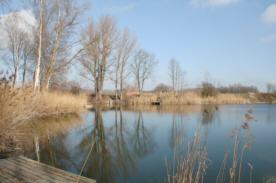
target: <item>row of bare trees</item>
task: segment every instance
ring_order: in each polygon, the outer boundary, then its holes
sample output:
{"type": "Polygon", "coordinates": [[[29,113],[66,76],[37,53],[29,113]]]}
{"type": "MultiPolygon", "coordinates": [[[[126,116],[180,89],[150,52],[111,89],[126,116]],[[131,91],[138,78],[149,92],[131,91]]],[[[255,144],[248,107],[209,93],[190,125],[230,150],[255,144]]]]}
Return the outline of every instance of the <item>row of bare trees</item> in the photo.
{"type": "Polygon", "coordinates": [[[182,70],[180,64],[176,59],[172,58],[170,61],[169,66],[169,75],[172,85],[172,89],[175,94],[175,91],[182,90],[184,87],[184,81],[186,73],[182,70]]]}
{"type": "Polygon", "coordinates": [[[80,50],[76,49],[76,42],[78,42],[78,38],[74,39],[76,36],[75,34],[78,27],[79,19],[85,9],[84,6],[80,5],[77,0],[40,0],[32,7],[38,7],[37,14],[39,14],[39,24],[37,40],[36,63],[34,78],[34,88],[38,88],[40,81],[40,88],[48,90],[51,79],[57,73],[66,71],[74,59],[80,52],[80,50]]]}
{"type": "Polygon", "coordinates": [[[1,33],[5,34],[4,40],[5,44],[2,49],[5,57],[3,59],[8,66],[12,68],[12,73],[14,77],[13,85],[18,85],[18,74],[20,69],[22,72],[22,85],[26,84],[25,83],[27,72],[32,76],[34,92],[40,89],[48,89],[51,82],[55,76],[67,70],[72,62],[80,52],[77,48],[78,39],[76,32],[80,17],[83,12],[84,8],[77,0],[33,0],[28,3],[32,10],[28,11],[25,10],[12,12],[8,14],[1,16],[1,33]],[[29,22],[31,18],[33,21],[29,22]]]}
{"type": "Polygon", "coordinates": [[[109,16],[104,16],[97,22],[91,21],[88,26],[82,32],[82,41],[83,53],[80,60],[82,68],[81,76],[93,82],[95,94],[98,99],[101,99],[105,79],[110,79],[114,82],[116,97],[120,94],[120,98],[122,98],[123,89],[127,78],[132,74],[135,80],[137,89],[141,92],[143,90],[145,81],[152,75],[154,67],[157,62],[153,55],[142,49],[137,49],[137,37],[131,33],[127,27],[122,31],[118,30],[116,21],[109,16]]]}
{"type": "Polygon", "coordinates": [[[137,90],[142,91],[144,87],[145,81],[149,79],[157,62],[154,55],[142,49],[138,49],[136,36],[126,27],[122,30],[118,28],[116,20],[109,15],[103,16],[97,21],[92,20],[81,30],[81,23],[80,18],[84,13],[86,9],[86,4],[82,4],[75,0],[32,0],[28,2],[32,10],[28,11],[25,10],[14,12],[1,16],[1,32],[6,35],[4,40],[7,44],[2,46],[3,59],[11,71],[14,77],[13,85],[19,88],[19,73],[22,73],[22,86],[25,85],[27,78],[31,81],[35,92],[41,90],[46,90],[63,75],[68,71],[73,63],[78,63],[81,67],[80,76],[92,82],[97,99],[101,99],[105,81],[110,80],[114,82],[116,96],[122,98],[123,90],[127,82],[132,75],[135,81],[137,90]]]}

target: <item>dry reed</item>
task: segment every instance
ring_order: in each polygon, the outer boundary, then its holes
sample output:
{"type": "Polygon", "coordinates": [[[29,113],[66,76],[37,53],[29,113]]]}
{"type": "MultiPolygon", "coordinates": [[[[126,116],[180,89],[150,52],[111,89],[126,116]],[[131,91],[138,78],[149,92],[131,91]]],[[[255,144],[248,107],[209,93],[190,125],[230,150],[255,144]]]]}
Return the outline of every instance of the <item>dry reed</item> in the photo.
{"type": "MultiPolygon", "coordinates": [[[[250,150],[252,145],[256,142],[253,135],[250,130],[250,122],[256,121],[252,115],[253,111],[252,109],[249,109],[247,113],[244,116],[245,119],[242,124],[239,128],[235,128],[231,131],[230,136],[230,138],[234,138],[233,156],[231,169],[230,167],[229,172],[230,179],[229,182],[232,183],[236,182],[237,179],[238,183],[242,183],[241,179],[241,175],[243,162],[244,153],[246,149],[250,150]]],[[[218,174],[216,183],[221,183],[225,182],[225,169],[228,153],[226,153],[221,167],[218,174]]],[[[253,167],[249,162],[250,172],[250,182],[252,182],[252,175],[253,167]]]]}
{"type": "Polygon", "coordinates": [[[0,153],[20,150],[22,148],[18,146],[18,141],[24,136],[24,132],[18,130],[31,121],[42,119],[49,118],[56,116],[64,116],[64,114],[75,114],[85,110],[85,105],[87,104],[87,100],[85,95],[80,95],[76,96],[72,94],[67,93],[51,92],[43,92],[36,94],[34,94],[31,87],[18,88],[14,88],[10,85],[12,78],[7,79],[4,77],[0,79],[0,145],[0,153]]]}
{"type": "Polygon", "coordinates": [[[183,151],[185,150],[180,148],[184,146],[184,141],[180,141],[180,142],[175,148],[173,164],[173,167],[169,167],[166,159],[165,158],[165,163],[167,168],[168,182],[171,183],[196,183],[203,182],[207,167],[207,159],[206,144],[205,142],[203,146],[201,146],[201,139],[202,137],[199,132],[201,130],[197,130],[194,134],[191,144],[189,144],[188,143],[186,152],[183,151]]]}
{"type": "Polygon", "coordinates": [[[247,104],[251,103],[255,101],[253,95],[251,98],[245,95],[235,94],[218,94],[217,96],[213,97],[203,97],[199,94],[195,92],[185,92],[177,95],[175,95],[172,93],[164,93],[156,94],[152,93],[144,94],[138,97],[136,96],[132,96],[126,97],[125,102],[126,104],[131,105],[145,105],[152,104],[152,102],[154,102],[158,101],[166,105],[174,105],[179,104],[184,105],[199,104],[247,104]]]}
{"type": "MultiPolygon", "coordinates": [[[[173,159],[173,167],[168,168],[167,160],[165,160],[165,164],[167,168],[167,177],[169,183],[195,183],[204,182],[204,177],[206,173],[207,163],[206,140],[202,147],[201,144],[201,135],[198,130],[194,134],[193,138],[191,142],[187,147],[186,152],[183,151],[179,148],[183,148],[183,144],[179,143],[175,151],[173,159]]],[[[250,130],[250,122],[257,122],[252,115],[253,111],[252,109],[249,109],[247,113],[244,116],[245,119],[240,127],[232,130],[229,137],[234,138],[233,157],[232,164],[229,170],[229,180],[227,180],[227,176],[226,174],[227,170],[226,166],[229,153],[225,153],[223,161],[220,168],[217,176],[216,183],[222,183],[227,182],[234,183],[236,182],[241,183],[242,167],[243,163],[243,159],[245,151],[251,149],[252,144],[256,142],[253,135],[250,130]]],[[[250,183],[252,182],[253,168],[253,164],[247,163],[250,169],[250,173],[249,177],[250,183]]]]}

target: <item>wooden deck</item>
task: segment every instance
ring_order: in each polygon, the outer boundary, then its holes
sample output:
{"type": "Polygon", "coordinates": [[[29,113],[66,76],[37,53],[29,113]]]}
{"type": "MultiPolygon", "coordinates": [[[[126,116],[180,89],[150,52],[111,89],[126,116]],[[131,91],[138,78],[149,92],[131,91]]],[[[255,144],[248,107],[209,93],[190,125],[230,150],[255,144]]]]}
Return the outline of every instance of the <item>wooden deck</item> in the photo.
{"type": "Polygon", "coordinates": [[[0,183],[44,183],[48,182],[53,183],[74,183],[78,182],[82,183],[95,183],[97,181],[80,176],[78,181],[78,175],[73,174],[50,166],[21,156],[16,158],[0,159],[0,183]]]}

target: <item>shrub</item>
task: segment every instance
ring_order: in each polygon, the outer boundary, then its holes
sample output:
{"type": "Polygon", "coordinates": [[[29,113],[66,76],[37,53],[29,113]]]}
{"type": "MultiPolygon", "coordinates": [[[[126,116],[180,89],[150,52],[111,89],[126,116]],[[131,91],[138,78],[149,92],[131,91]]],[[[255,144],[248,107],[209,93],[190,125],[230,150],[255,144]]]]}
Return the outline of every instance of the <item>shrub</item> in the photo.
{"type": "Polygon", "coordinates": [[[202,88],[201,93],[202,97],[214,97],[218,95],[218,91],[217,90],[213,85],[213,84],[207,82],[203,82],[202,84],[202,88]]]}
{"type": "Polygon", "coordinates": [[[161,83],[157,85],[154,90],[156,92],[168,92],[172,91],[172,87],[169,86],[162,83],[161,83]]]}

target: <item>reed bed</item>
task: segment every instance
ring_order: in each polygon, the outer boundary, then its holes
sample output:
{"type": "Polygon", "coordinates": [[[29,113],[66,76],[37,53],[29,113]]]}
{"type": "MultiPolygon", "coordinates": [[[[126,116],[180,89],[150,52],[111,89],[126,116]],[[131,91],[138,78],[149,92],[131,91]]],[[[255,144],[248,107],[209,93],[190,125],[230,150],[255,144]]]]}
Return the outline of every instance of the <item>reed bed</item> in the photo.
{"type": "Polygon", "coordinates": [[[26,124],[32,121],[38,121],[44,119],[62,116],[69,114],[76,114],[80,112],[85,111],[85,106],[87,103],[87,99],[85,95],[74,95],[69,93],[51,92],[42,92],[35,95],[31,87],[18,88],[14,88],[10,86],[11,79],[2,78],[0,81],[0,145],[0,153],[15,151],[22,149],[18,145],[21,140],[26,133],[25,133],[17,129],[22,129],[26,124]]]}
{"type": "Polygon", "coordinates": [[[157,101],[161,102],[161,104],[170,105],[191,105],[196,104],[194,105],[207,104],[248,104],[254,102],[254,96],[248,97],[250,96],[238,94],[218,94],[217,96],[211,97],[202,97],[199,93],[195,92],[182,92],[184,93],[174,95],[173,93],[164,93],[156,94],[152,93],[144,94],[140,96],[130,96],[126,98],[125,103],[129,105],[147,105],[157,101]]]}

